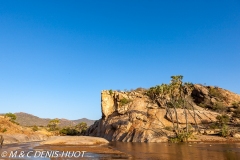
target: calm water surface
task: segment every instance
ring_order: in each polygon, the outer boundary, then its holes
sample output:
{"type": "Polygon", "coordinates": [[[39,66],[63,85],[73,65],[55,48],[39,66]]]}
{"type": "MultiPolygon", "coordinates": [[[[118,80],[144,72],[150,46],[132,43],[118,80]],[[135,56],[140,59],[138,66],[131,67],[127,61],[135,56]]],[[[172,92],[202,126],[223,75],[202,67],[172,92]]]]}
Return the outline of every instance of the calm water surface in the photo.
{"type": "MultiPolygon", "coordinates": [[[[130,156],[126,157],[118,157],[115,155],[98,154],[90,153],[86,153],[83,158],[80,157],[78,158],[29,158],[25,157],[21,158],[10,158],[4,157],[6,158],[0,156],[0,160],[21,160],[25,159],[30,160],[57,160],[90,159],[94,160],[103,159],[132,159],[161,160],[240,160],[240,143],[219,144],[219,143],[184,144],[184,143],[180,144],[162,143],[133,143],[115,142],[111,142],[109,146],[120,151],[124,152],[130,156]]],[[[32,143],[28,143],[5,145],[0,151],[0,155],[4,151],[10,152],[11,151],[38,151],[34,148],[40,144],[37,141],[32,143]]]]}
{"type": "Polygon", "coordinates": [[[132,156],[133,159],[137,159],[168,160],[203,160],[240,160],[240,143],[230,144],[208,143],[194,144],[178,143],[180,144],[164,143],[130,143],[116,142],[112,142],[111,145],[115,148],[132,156]]]}

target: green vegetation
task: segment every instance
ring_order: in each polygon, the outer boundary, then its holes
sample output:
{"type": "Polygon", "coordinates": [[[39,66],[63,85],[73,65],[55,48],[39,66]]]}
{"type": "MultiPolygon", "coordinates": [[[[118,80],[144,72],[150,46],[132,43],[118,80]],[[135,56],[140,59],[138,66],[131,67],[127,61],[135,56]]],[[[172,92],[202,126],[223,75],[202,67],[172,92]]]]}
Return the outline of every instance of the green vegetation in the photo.
{"type": "Polygon", "coordinates": [[[68,135],[72,136],[79,135],[84,135],[87,129],[87,124],[84,122],[82,122],[73,127],[68,127],[64,128],[59,131],[60,135],[68,135]]]}
{"type": "Polygon", "coordinates": [[[49,129],[49,131],[54,131],[58,130],[57,126],[60,122],[58,118],[56,118],[52,120],[51,119],[48,125],[49,129]]]}
{"type": "Polygon", "coordinates": [[[233,102],[232,105],[234,108],[239,108],[240,106],[240,102],[233,102]]]}
{"type": "Polygon", "coordinates": [[[230,135],[230,131],[228,126],[226,124],[223,124],[222,128],[221,126],[221,130],[220,134],[222,137],[226,137],[230,135]]]}
{"type": "Polygon", "coordinates": [[[215,123],[215,127],[218,128],[222,129],[221,130],[220,135],[224,137],[228,136],[230,135],[230,131],[228,126],[227,124],[230,120],[229,116],[225,114],[223,115],[219,115],[216,117],[217,121],[217,123],[215,123]]]}
{"type": "MultiPolygon", "coordinates": [[[[194,108],[188,100],[188,93],[192,93],[191,92],[193,88],[193,84],[191,83],[183,83],[182,81],[183,77],[182,75],[179,75],[175,76],[171,76],[171,80],[170,84],[163,84],[152,87],[146,92],[146,94],[153,102],[158,104],[159,107],[164,107],[167,111],[169,115],[172,122],[173,130],[174,131],[176,136],[169,141],[174,142],[182,142],[187,141],[192,132],[189,131],[188,115],[187,113],[191,108],[194,113],[193,118],[194,116],[195,124],[196,125],[198,130],[198,125],[196,121],[196,114],[194,108]],[[177,108],[180,108],[184,110],[184,114],[186,122],[186,129],[182,130],[179,125],[177,108]],[[174,119],[178,120],[177,121],[175,125],[174,119]],[[171,113],[174,112],[174,114],[171,113]]],[[[166,128],[169,129],[171,128],[166,128]]]]}
{"type": "Polygon", "coordinates": [[[33,131],[35,132],[39,130],[37,126],[35,124],[32,128],[33,131]]]}
{"type": "Polygon", "coordinates": [[[184,132],[177,134],[176,137],[171,138],[168,140],[172,143],[187,142],[190,137],[192,136],[192,132],[185,132],[184,130],[184,132]]]}
{"type": "Polygon", "coordinates": [[[2,133],[8,132],[7,131],[7,129],[5,127],[3,130],[2,128],[2,133]]]}
{"type": "Polygon", "coordinates": [[[236,102],[232,103],[232,105],[235,109],[233,112],[233,117],[240,118],[240,102],[236,102]]]}
{"type": "Polygon", "coordinates": [[[233,117],[240,118],[240,107],[238,107],[233,113],[233,117]]]}
{"type": "Polygon", "coordinates": [[[109,94],[112,95],[113,93],[113,91],[111,90],[109,90],[109,94]]]}
{"type": "Polygon", "coordinates": [[[228,123],[230,119],[228,115],[224,114],[225,115],[218,115],[216,118],[219,124],[222,125],[227,124],[228,123]]]}
{"type": "Polygon", "coordinates": [[[219,92],[218,87],[213,87],[215,88],[210,87],[209,90],[209,94],[212,98],[213,97],[217,98],[221,100],[221,99],[225,99],[225,97],[219,92]]]}
{"type": "Polygon", "coordinates": [[[226,108],[222,103],[218,102],[216,103],[212,106],[212,108],[213,110],[218,112],[223,113],[226,111],[226,108]]]}
{"type": "Polygon", "coordinates": [[[83,122],[80,123],[75,126],[75,129],[81,134],[85,134],[85,133],[87,129],[87,123],[83,122]]]}
{"type": "Polygon", "coordinates": [[[10,121],[14,122],[16,119],[16,115],[12,113],[8,112],[10,113],[6,113],[5,116],[5,117],[9,117],[10,119],[10,121]]]}
{"type": "Polygon", "coordinates": [[[120,99],[119,103],[122,107],[123,106],[133,101],[129,99],[128,99],[124,97],[125,98],[120,99]]]}
{"type": "Polygon", "coordinates": [[[69,127],[65,127],[67,128],[64,128],[59,131],[60,135],[71,135],[71,136],[75,135],[79,135],[79,133],[76,129],[69,127]]]}

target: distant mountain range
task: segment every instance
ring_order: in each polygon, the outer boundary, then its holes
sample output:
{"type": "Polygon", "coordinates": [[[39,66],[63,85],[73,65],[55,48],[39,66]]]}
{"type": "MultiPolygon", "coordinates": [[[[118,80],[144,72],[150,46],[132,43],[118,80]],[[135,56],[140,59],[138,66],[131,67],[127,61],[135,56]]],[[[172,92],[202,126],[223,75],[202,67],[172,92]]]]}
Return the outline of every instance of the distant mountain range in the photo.
{"type": "MultiPolygon", "coordinates": [[[[27,113],[21,112],[17,113],[14,113],[16,116],[17,117],[16,122],[17,122],[22,126],[35,126],[33,125],[40,126],[47,126],[50,120],[52,120],[53,119],[45,118],[40,118],[36,116],[27,113]]],[[[78,124],[79,123],[83,122],[87,123],[88,126],[92,125],[95,121],[96,120],[91,120],[84,118],[76,120],[60,119],[59,118],[60,122],[59,127],[74,126],[78,124]]]]}

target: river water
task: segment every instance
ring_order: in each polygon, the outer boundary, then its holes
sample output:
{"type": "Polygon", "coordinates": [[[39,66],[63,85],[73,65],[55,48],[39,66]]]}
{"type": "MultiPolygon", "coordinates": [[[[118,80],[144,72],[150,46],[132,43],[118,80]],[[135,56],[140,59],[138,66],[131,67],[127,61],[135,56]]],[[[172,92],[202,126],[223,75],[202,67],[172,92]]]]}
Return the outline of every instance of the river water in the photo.
{"type": "Polygon", "coordinates": [[[115,148],[132,156],[133,159],[138,159],[161,160],[240,160],[240,143],[223,144],[217,143],[190,143],[192,144],[186,143],[180,143],[176,144],[170,143],[132,143],[116,142],[112,142],[111,145],[115,148]]]}
{"type": "Polygon", "coordinates": [[[223,144],[219,143],[181,143],[177,144],[167,143],[133,143],[115,142],[111,142],[109,145],[110,148],[116,149],[122,152],[127,153],[123,156],[118,156],[110,154],[106,154],[84,153],[83,157],[76,155],[79,157],[59,157],[45,158],[37,157],[33,155],[35,151],[42,151],[34,147],[40,146],[38,142],[31,142],[33,143],[28,143],[5,145],[0,151],[0,160],[21,160],[25,159],[30,160],[51,160],[49,159],[57,160],[90,159],[94,160],[103,159],[127,159],[158,160],[240,160],[240,143],[227,143],[223,144]],[[20,150],[26,153],[31,151],[30,156],[19,157],[20,150]],[[12,151],[18,151],[18,156],[13,157],[9,157],[9,154],[12,151]],[[8,154],[6,157],[4,154],[6,151],[8,154]]]}

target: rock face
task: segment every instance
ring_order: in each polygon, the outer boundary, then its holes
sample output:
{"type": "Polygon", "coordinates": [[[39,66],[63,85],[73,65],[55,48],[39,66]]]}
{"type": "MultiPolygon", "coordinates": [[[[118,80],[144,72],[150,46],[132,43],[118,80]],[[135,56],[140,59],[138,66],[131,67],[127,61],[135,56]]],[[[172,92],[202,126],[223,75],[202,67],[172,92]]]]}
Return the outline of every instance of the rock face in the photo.
{"type": "Polygon", "coordinates": [[[216,122],[216,116],[220,114],[209,108],[210,107],[221,102],[225,108],[230,107],[233,102],[240,102],[240,96],[238,95],[220,88],[209,87],[200,85],[194,85],[193,92],[189,93],[190,97],[191,109],[187,110],[177,108],[175,113],[172,109],[166,110],[166,107],[158,104],[157,102],[153,102],[146,94],[146,90],[137,90],[129,92],[106,91],[102,91],[101,96],[102,118],[89,127],[86,135],[93,136],[102,137],[110,141],[137,142],[164,142],[168,140],[167,136],[171,136],[174,132],[168,131],[174,124],[179,123],[180,127],[184,128],[186,125],[186,120],[184,112],[187,112],[187,116],[188,124],[204,124],[216,122]],[[176,119],[176,112],[179,119],[176,119]]]}

